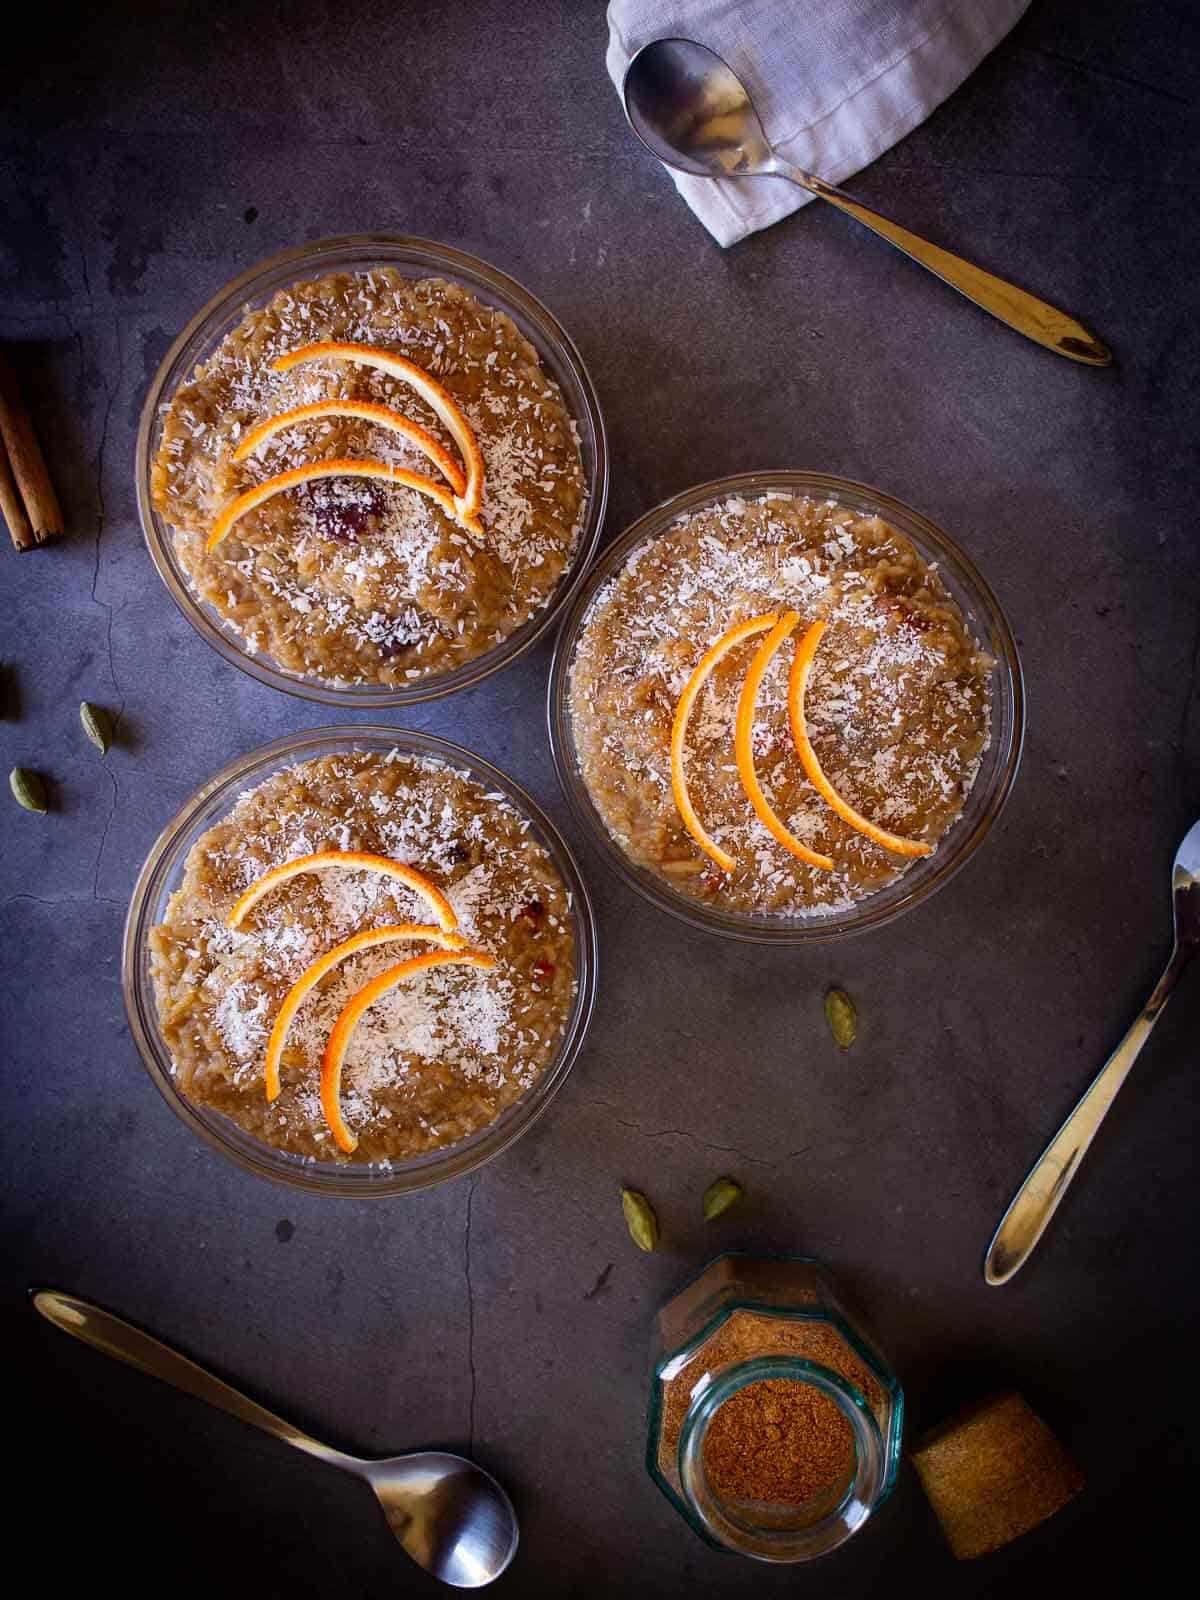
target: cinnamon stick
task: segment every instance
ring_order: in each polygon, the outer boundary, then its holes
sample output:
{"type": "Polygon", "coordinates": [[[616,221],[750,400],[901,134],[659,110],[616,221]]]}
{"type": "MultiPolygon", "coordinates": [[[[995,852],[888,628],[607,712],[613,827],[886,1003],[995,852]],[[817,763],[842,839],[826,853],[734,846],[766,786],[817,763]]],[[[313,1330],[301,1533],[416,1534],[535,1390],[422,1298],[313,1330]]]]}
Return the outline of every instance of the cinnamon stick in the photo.
{"type": "Polygon", "coordinates": [[[12,368],[4,354],[0,351],[0,440],[3,444],[12,476],[19,492],[31,537],[24,543],[10,520],[10,530],[18,550],[28,549],[61,535],[63,531],[62,513],[28,414],[23,403],[12,368]]]}
{"type": "Polygon", "coordinates": [[[36,541],[1,440],[0,443],[0,508],[16,549],[21,551],[34,547],[36,541]]]}

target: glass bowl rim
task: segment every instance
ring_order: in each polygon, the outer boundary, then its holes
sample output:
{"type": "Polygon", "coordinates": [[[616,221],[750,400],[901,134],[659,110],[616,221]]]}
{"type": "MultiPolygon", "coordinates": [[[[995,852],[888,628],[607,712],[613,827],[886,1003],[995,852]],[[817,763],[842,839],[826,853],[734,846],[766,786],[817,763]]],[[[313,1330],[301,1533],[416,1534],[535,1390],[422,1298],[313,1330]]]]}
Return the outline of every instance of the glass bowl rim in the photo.
{"type": "Polygon", "coordinates": [[[259,682],[302,699],[347,709],[374,710],[418,704],[467,689],[518,659],[550,630],[587,575],[603,527],[609,488],[609,456],[606,429],[595,385],[576,345],[554,314],[516,279],[485,260],[440,242],[417,236],[365,233],[329,237],[290,247],[259,260],[221,287],[186,323],[161,360],[148,387],[139,415],[135,451],[135,480],[138,514],[144,542],[160,579],[191,626],[220,657],[259,682]],[[170,550],[170,527],[154,508],[150,485],[157,424],[165,396],[189,377],[192,367],[212,353],[198,348],[210,323],[246,304],[258,288],[289,269],[333,269],[339,261],[369,255],[372,248],[391,252],[391,260],[407,260],[466,279],[485,302],[489,288],[503,302],[492,306],[513,318],[524,338],[529,336],[511,309],[514,305],[571,374],[582,396],[585,416],[572,418],[591,432],[595,458],[584,523],[574,555],[549,602],[502,643],[454,670],[409,686],[339,686],[285,671],[268,657],[250,654],[219,626],[176,568],[170,550]]]}
{"type": "Polygon", "coordinates": [[[415,1192],[475,1171],[507,1149],[544,1114],[568,1077],[587,1036],[595,1008],[598,979],[597,929],[593,903],[573,851],[549,816],[525,788],[478,754],[436,734],[369,723],[310,728],[282,736],[231,760],[185,798],[149,849],[134,886],[122,936],[122,992],[130,1033],[147,1074],[175,1114],[201,1140],[244,1171],[310,1193],[364,1200],[415,1192]],[[195,841],[192,831],[209,806],[261,772],[261,782],[287,765],[357,739],[437,758],[474,779],[498,786],[531,822],[573,901],[577,994],[558,1052],[535,1083],[494,1121],[460,1142],[384,1169],[351,1164],[303,1162],[248,1134],[219,1114],[196,1107],[176,1085],[158,1026],[156,1004],[144,956],[156,910],[195,841]]]}
{"type": "MultiPolygon", "coordinates": [[[[988,582],[961,546],[928,517],[892,495],[860,481],[806,469],[767,469],[728,475],[691,486],[643,512],[599,554],[563,614],[555,643],[545,705],[554,768],[574,819],[617,875],[646,901],[693,928],[744,942],[781,946],[827,943],[877,929],[926,901],[956,875],[984,841],[1010,795],[1020,762],[1025,734],[1025,688],[1017,645],[1008,619],[988,582]],[[1012,722],[1006,748],[1002,749],[980,812],[952,850],[938,850],[944,859],[916,886],[889,904],[872,907],[880,894],[865,896],[848,918],[814,917],[776,924],[706,907],[675,893],[632,862],[608,831],[573,761],[568,692],[571,663],[587,612],[600,587],[617,573],[630,552],[645,540],[663,535],[681,514],[732,495],[752,498],[775,489],[833,499],[848,495],[867,502],[906,532],[905,524],[915,524],[937,556],[972,592],[973,606],[992,634],[988,648],[1000,648],[996,661],[1001,696],[1012,722]]],[[[943,838],[947,845],[961,826],[960,817],[943,838]]],[[[994,704],[991,740],[1000,737],[994,704]]]]}

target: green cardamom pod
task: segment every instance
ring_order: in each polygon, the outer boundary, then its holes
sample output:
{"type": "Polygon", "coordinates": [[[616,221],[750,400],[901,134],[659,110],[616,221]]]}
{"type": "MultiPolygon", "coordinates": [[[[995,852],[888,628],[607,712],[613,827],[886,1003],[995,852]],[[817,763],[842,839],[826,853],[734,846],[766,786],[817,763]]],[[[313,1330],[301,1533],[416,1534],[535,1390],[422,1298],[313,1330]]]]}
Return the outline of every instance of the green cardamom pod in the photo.
{"type": "Polygon", "coordinates": [[[739,1182],[727,1176],[716,1179],[705,1191],[702,1203],[704,1220],[710,1221],[722,1215],[741,1200],[744,1192],[739,1182]]]}
{"type": "Polygon", "coordinates": [[[657,1217],[648,1199],[638,1191],[623,1187],[621,1193],[622,1207],[628,1230],[633,1241],[643,1251],[652,1252],[658,1244],[659,1232],[657,1217]]]}
{"type": "Polygon", "coordinates": [[[18,804],[28,811],[45,814],[48,809],[46,790],[44,782],[40,775],[28,769],[18,767],[11,770],[9,781],[12,793],[18,804]]]}
{"type": "Polygon", "coordinates": [[[84,700],[80,705],[80,720],[86,736],[99,750],[102,756],[106,754],[113,741],[113,724],[109,712],[84,700]]]}
{"type": "Polygon", "coordinates": [[[825,997],[825,1015],[835,1043],[843,1050],[848,1049],[856,1037],[857,1025],[857,1015],[854,1003],[845,991],[835,988],[828,991],[825,997]]]}

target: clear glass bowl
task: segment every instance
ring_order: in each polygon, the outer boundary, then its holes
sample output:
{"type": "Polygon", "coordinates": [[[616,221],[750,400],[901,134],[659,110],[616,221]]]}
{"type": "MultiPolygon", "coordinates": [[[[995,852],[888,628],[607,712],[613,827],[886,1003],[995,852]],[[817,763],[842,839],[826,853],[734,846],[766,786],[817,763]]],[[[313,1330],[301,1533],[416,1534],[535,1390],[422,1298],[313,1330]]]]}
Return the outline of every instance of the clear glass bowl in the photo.
{"type": "Polygon", "coordinates": [[[577,349],[553,315],[517,282],[486,262],[444,245],[416,238],[358,235],[313,242],[268,258],[231,281],[191,319],[163,359],[144,402],[138,430],[135,467],[139,514],[146,543],[157,570],[180,609],[204,639],[227,660],[269,686],[319,702],[358,709],[406,705],[446,695],[472,685],[516,659],[544,633],[583,578],[599,537],[607,501],[608,460],[605,430],[595,390],[577,349]],[[465,287],[482,302],[507,314],[537,351],[545,370],[557,383],[577,426],[588,494],[587,512],[576,550],[550,603],[500,644],[450,672],[404,686],[335,684],[314,675],[289,672],[265,657],[250,653],[240,635],[194,593],[176,556],[171,528],[153,507],[150,470],[158,448],[163,410],[176,390],[250,310],[263,306],[280,288],[333,271],[364,271],[389,266],[409,277],[437,276],[465,287]]]}
{"type": "Polygon", "coordinates": [[[490,763],[448,740],[406,730],[365,725],[317,729],[286,736],[229,763],[187,800],[153,845],[137,881],[126,923],[123,948],[123,993],[132,1035],[153,1082],[182,1121],[199,1137],[247,1171],[317,1193],[358,1198],[395,1195],[430,1186],[474,1170],[506,1149],[545,1111],[570,1071],[587,1031],[594,1004],[597,974],[596,934],[591,901],[572,854],[555,827],[528,794],[490,763]],[[170,1054],[161,1036],[150,969],[148,934],[163,919],[169,897],[180,885],[187,855],[199,835],[227,814],[242,791],[299,762],[343,750],[392,750],[439,758],[507,797],[530,821],[533,835],[547,850],[569,893],[575,941],[577,978],[575,1001],[557,1054],[534,1085],[493,1123],[457,1144],[385,1168],[306,1160],[260,1142],[218,1113],[195,1104],[180,1092],[172,1073],[170,1054]]]}
{"type": "Polygon", "coordinates": [[[693,487],[644,514],[603,552],[565,614],[556,647],[548,693],[548,720],[555,765],[568,802],[583,828],[617,872],[651,903],[696,927],[741,940],[785,945],[823,942],[880,926],[927,899],[963,866],[983,841],[1008,797],[1019,763],[1024,730],[1024,692],[1015,639],[998,602],[970,559],[946,534],[918,512],[878,490],[856,482],[816,472],[784,470],[740,474],[693,487]],[[666,881],[630,859],[610,833],[585,784],[580,771],[569,700],[570,671],[592,598],[622,567],[634,549],[663,535],[679,516],[735,495],[751,499],[770,492],[830,499],[859,514],[879,515],[909,539],[923,559],[937,563],[940,575],[960,607],[974,636],[995,661],[991,679],[991,739],[964,811],[930,857],[915,861],[900,877],[845,910],[809,917],[738,913],[700,903],[667,885],[666,881]]]}

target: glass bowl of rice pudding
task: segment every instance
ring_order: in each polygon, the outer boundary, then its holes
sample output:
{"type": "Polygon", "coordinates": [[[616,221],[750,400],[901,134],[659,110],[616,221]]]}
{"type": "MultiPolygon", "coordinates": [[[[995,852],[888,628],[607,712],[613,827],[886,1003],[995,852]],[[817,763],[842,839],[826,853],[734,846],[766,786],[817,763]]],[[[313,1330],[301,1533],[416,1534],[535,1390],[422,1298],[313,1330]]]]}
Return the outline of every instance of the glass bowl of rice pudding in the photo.
{"type": "Polygon", "coordinates": [[[616,870],[652,903],[697,927],[746,941],[793,944],[828,940],[883,924],[925,900],[975,852],[1005,803],[1018,767],[1024,724],[1023,687],[1014,637],[996,599],[968,557],[931,521],[877,489],[812,471],[746,473],[692,488],[644,515],[603,553],[567,612],[557,644],[547,705],[558,776],[576,817],[616,870]]]}
{"type": "Polygon", "coordinates": [[[505,1150],[546,1109],[571,1068],[590,1021],[596,982],[595,934],[590,900],[569,849],[534,800],[490,764],[447,740],[403,730],[365,726],[316,730],[280,739],[229,764],[188,800],[152,848],[135,887],[125,931],[122,982],[132,1034],[155,1086],[190,1130],[246,1170],[319,1193],[365,1198],[407,1192],[467,1173],[505,1150]],[[331,1108],[325,1092],[328,1054],[349,1006],[379,990],[352,1029],[331,1108]],[[266,1061],[280,1019],[286,1020],[274,1099],[266,1061]],[[339,1143],[338,1117],[354,1148],[339,1143]],[[394,972],[419,957],[418,970],[394,972]]]}
{"type": "Polygon", "coordinates": [[[512,278],[472,256],[424,239],[356,236],[313,243],[268,259],[232,281],[192,319],[167,353],[148,391],[139,426],[136,467],[140,524],[159,575],[190,622],[218,653],[262,682],[317,701],[361,708],[404,705],[463,689],[517,658],[542,635],[582,579],[603,523],[608,473],[606,439],[596,394],[578,352],[553,315],[512,278]],[[279,482],[270,497],[246,508],[213,545],[220,517],[250,492],[279,482]],[[401,373],[372,364],[371,353],[400,358],[401,373]],[[325,466],[329,475],[280,482],[325,466]],[[333,473],[333,461],[368,471],[333,473]]]}

